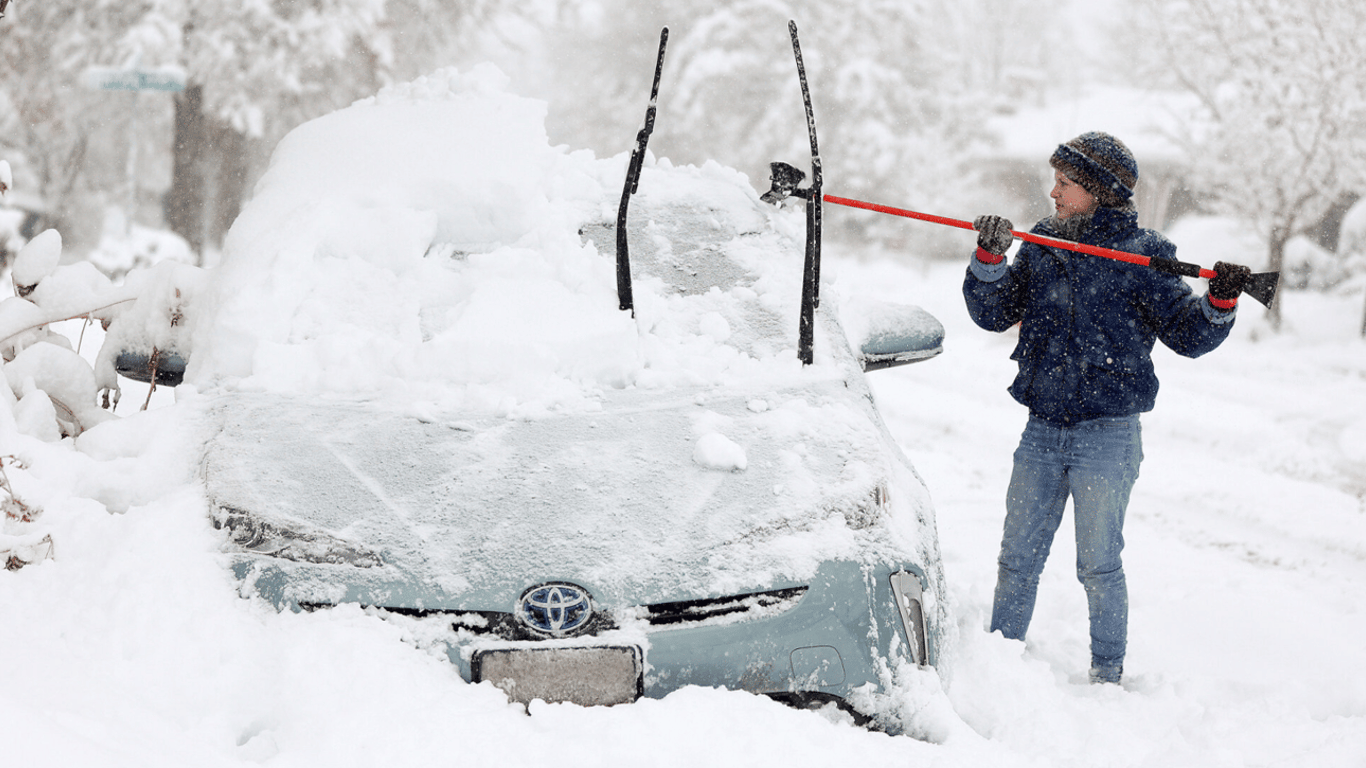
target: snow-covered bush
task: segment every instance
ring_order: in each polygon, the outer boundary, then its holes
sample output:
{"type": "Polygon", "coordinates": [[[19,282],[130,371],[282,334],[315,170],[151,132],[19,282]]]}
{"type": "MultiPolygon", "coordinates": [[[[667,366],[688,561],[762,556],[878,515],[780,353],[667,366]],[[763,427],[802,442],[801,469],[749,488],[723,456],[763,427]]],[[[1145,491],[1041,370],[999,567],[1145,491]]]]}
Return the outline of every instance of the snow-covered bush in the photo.
{"type": "MultiPolygon", "coordinates": [[[[0,386],[0,509],[0,563],[12,570],[53,556],[52,534],[35,529],[43,507],[29,498],[27,468],[19,456],[44,444],[59,444],[113,418],[120,388],[113,361],[120,350],[175,350],[187,353],[182,338],[186,302],[202,282],[203,270],[173,261],[130,271],[119,286],[89,261],[61,265],[63,245],[59,231],[45,230],[20,248],[9,273],[16,295],[0,301],[0,382],[9,386],[0,386]],[[70,338],[51,329],[54,323],[77,318],[102,324],[106,339],[94,366],[73,348],[70,338]]],[[[0,165],[0,192],[9,187],[8,165],[0,165]]]]}

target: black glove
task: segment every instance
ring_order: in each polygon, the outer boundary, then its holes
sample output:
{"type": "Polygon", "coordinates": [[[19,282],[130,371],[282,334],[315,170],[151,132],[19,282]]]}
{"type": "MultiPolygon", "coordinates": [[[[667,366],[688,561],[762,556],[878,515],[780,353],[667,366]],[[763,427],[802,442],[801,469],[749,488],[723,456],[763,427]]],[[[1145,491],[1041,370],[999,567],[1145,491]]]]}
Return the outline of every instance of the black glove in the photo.
{"type": "Polygon", "coordinates": [[[1237,299],[1250,279],[1251,271],[1248,267],[1236,264],[1219,261],[1214,265],[1215,277],[1209,279],[1209,295],[1224,302],[1237,299]]]}
{"type": "Polygon", "coordinates": [[[1011,232],[1013,225],[1009,220],[1003,217],[992,215],[984,215],[976,218],[973,222],[973,226],[978,232],[977,246],[994,255],[1002,255],[1008,250],[1014,239],[1011,232]]]}

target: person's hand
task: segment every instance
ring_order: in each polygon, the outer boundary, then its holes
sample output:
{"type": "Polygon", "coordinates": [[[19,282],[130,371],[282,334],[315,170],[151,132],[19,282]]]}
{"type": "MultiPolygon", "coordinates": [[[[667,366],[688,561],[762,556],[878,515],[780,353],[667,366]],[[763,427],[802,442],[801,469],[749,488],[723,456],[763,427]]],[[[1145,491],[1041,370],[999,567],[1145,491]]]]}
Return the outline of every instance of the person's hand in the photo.
{"type": "Polygon", "coordinates": [[[976,218],[973,222],[974,229],[978,231],[977,246],[994,255],[999,256],[1005,253],[1013,242],[1012,223],[1004,217],[993,215],[984,215],[976,218]]]}
{"type": "Polygon", "coordinates": [[[1250,279],[1251,271],[1248,267],[1232,263],[1220,261],[1214,265],[1215,277],[1209,279],[1209,295],[1222,301],[1231,301],[1237,299],[1250,279]]]}

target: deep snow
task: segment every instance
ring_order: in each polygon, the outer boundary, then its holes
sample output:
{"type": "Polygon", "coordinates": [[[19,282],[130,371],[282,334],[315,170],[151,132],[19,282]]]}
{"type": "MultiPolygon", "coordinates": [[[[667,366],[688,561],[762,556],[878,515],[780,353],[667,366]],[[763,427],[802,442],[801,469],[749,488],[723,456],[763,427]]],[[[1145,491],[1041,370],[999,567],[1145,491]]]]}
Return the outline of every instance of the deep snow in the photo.
{"type": "MultiPolygon", "coordinates": [[[[920,303],[946,324],[946,353],[937,360],[870,375],[889,427],[924,477],[935,504],[956,631],[941,668],[942,684],[915,692],[930,742],[873,733],[744,693],[695,689],[610,710],[534,704],[529,716],[488,685],[466,685],[433,648],[423,626],[379,619],[356,608],[284,616],[237,593],[192,477],[197,451],[173,401],[196,393],[160,394],[148,412],[134,412],[146,389],[127,383],[122,415],[72,441],[57,439],[40,397],[0,402],[0,452],[18,455],[26,468],[5,465],[15,494],[46,511],[35,523],[6,525],[6,542],[52,534],[56,558],[0,575],[0,751],[7,765],[466,765],[812,765],[846,761],[874,765],[1134,766],[1213,765],[1353,766],[1366,762],[1366,672],[1360,668],[1366,559],[1366,344],[1357,336],[1361,291],[1285,294],[1286,330],[1270,334],[1258,306],[1246,300],[1230,341],[1196,362],[1158,352],[1162,394],[1144,423],[1146,461],[1129,512],[1126,559],[1132,601],[1130,649],[1123,688],[1088,686],[1084,595],[1072,572],[1073,549],[1065,526],[1050,558],[1028,643],[985,634],[1005,483],[1024,413],[1009,397],[1011,335],[981,332],[968,321],[959,290],[964,265],[827,243],[826,300],[852,306],[870,297],[920,303]]],[[[256,348],[219,360],[217,381],[255,389],[375,386],[395,397],[393,381],[368,378],[338,350],[379,350],[374,332],[398,329],[389,346],[421,345],[400,316],[331,325],[271,343],[307,345],[318,367],[280,366],[280,347],[256,348]]],[[[664,386],[696,364],[718,381],[754,371],[720,364],[705,337],[717,327],[711,316],[679,318],[662,309],[654,329],[691,352],[636,386],[664,386]]],[[[519,389],[462,391],[460,397],[506,413],[582,407],[593,391],[563,357],[550,357],[540,373],[573,384],[525,397],[519,389]]],[[[217,297],[247,327],[283,310],[265,297],[294,299],[292,318],[338,320],[319,312],[286,269],[254,307],[249,294],[217,297]]],[[[1208,264],[1223,256],[1227,229],[1191,226],[1173,231],[1183,259],[1208,264]]],[[[393,259],[421,258],[424,242],[383,237],[356,218],[348,222],[363,242],[403,246],[393,259]]],[[[588,285],[558,303],[560,317],[583,322],[599,313],[574,302],[613,291],[588,285]]],[[[409,234],[443,225],[390,207],[380,220],[409,234]]],[[[91,360],[101,334],[74,321],[58,327],[91,360]]],[[[611,279],[611,267],[576,251],[570,275],[611,279]]],[[[489,237],[469,247],[506,247],[507,220],[482,219],[489,237]]],[[[350,259],[334,250],[318,256],[329,265],[374,263],[374,250],[350,259]]],[[[370,300],[340,279],[323,287],[329,296],[370,300]]],[[[403,199],[391,190],[361,189],[376,206],[403,199]]],[[[501,211],[507,197],[474,198],[475,210],[501,211]]],[[[637,359],[610,366],[610,376],[629,377],[637,359]]]]}

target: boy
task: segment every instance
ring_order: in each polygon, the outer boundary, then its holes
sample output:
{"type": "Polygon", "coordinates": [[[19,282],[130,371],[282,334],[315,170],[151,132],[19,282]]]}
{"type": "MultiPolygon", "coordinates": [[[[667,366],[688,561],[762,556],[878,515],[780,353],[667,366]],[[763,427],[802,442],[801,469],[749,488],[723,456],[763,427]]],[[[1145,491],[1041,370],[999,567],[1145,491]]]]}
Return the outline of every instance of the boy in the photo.
{"type": "MultiPolygon", "coordinates": [[[[1024,639],[1034,608],[1038,581],[1069,495],[1073,498],[1077,545],[1077,574],[1087,593],[1091,638],[1091,683],[1120,683],[1127,640],[1128,599],[1121,558],[1125,512],[1142,457],[1139,415],[1153,408],[1158,387],[1150,355],[1156,339],[1183,356],[1197,357],[1216,348],[1228,335],[1235,319],[1237,299],[1251,272],[1247,267],[1218,262],[1206,296],[1196,296],[1182,278],[1152,269],[1025,242],[1012,264],[1003,257],[1013,240],[1010,221],[997,216],[981,216],[974,223],[979,242],[962,288],[971,317],[983,329],[1000,333],[1020,323],[1019,341],[1012,355],[1020,370],[1009,391],[1030,413],[1017,451],[1006,500],[1006,515],[990,629],[1012,639],[1024,639]]],[[[1159,258],[1175,258],[1175,246],[1158,232],[1139,228],[1131,196],[1139,174],[1132,154],[1122,142],[1107,133],[1088,132],[1059,146],[1053,155],[1055,214],[1035,225],[1033,233],[1159,258]]]]}

